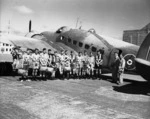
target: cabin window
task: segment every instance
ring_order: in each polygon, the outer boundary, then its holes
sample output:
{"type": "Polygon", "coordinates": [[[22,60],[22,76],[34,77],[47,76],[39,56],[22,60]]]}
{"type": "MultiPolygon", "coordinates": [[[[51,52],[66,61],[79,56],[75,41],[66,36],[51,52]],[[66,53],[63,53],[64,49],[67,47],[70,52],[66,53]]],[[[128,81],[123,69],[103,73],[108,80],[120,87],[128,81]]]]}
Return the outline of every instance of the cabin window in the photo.
{"type": "Polygon", "coordinates": [[[6,44],[6,46],[9,46],[9,44],[6,44]]]}
{"type": "Polygon", "coordinates": [[[71,43],[71,39],[69,38],[68,37],[68,42],[71,43]]]}
{"type": "Polygon", "coordinates": [[[5,43],[3,43],[3,46],[5,46],[5,43]]]}
{"type": "Polygon", "coordinates": [[[98,51],[96,50],[98,49],[94,47],[93,46],[91,50],[94,52],[98,51]]]}
{"type": "Polygon", "coordinates": [[[8,51],[8,48],[6,48],[6,51],[8,51]]]}
{"type": "Polygon", "coordinates": [[[8,50],[11,51],[11,49],[8,50]]]}
{"type": "Polygon", "coordinates": [[[60,40],[64,40],[64,38],[66,37],[62,36],[61,35],[60,40]]]}
{"type": "Polygon", "coordinates": [[[85,49],[89,49],[90,46],[86,44],[85,45],[85,49]]]}
{"type": "Polygon", "coordinates": [[[81,42],[79,42],[79,47],[82,47],[83,45],[83,43],[81,42]]]}
{"type": "Polygon", "coordinates": [[[75,46],[77,43],[77,41],[74,40],[73,43],[75,46]]]}

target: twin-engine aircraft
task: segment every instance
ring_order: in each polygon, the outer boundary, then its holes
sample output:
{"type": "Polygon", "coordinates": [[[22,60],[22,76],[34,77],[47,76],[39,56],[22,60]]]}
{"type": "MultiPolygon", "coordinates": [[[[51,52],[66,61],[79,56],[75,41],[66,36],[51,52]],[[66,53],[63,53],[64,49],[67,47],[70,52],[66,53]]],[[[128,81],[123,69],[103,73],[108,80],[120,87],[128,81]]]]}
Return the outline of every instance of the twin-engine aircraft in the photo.
{"type": "Polygon", "coordinates": [[[48,43],[52,42],[56,42],[56,43],[60,42],[73,49],[77,52],[81,52],[86,51],[89,53],[91,52],[95,55],[97,51],[98,50],[103,48],[104,50],[104,62],[103,66],[109,69],[114,59],[114,52],[122,50],[124,57],[126,61],[126,65],[125,69],[128,71],[135,71],[135,58],[139,48],[138,46],[132,44],[119,40],[101,35],[98,35],[94,29],[91,29],[87,31],[86,30],[78,29],[70,29],[67,27],[61,27],[53,34],[47,31],[48,32],[42,32],[41,34],[46,38],[48,43]]]}

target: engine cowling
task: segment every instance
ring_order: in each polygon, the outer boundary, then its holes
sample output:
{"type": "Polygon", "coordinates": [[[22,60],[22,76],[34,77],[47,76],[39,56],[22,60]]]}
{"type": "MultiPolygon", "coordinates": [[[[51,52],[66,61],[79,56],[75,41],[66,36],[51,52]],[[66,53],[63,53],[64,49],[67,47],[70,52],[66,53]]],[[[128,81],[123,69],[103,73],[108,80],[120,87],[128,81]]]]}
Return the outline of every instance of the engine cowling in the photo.
{"type": "Polygon", "coordinates": [[[128,54],[124,55],[124,58],[126,62],[125,67],[125,69],[131,71],[136,69],[135,64],[135,60],[136,56],[133,54],[128,54]]]}

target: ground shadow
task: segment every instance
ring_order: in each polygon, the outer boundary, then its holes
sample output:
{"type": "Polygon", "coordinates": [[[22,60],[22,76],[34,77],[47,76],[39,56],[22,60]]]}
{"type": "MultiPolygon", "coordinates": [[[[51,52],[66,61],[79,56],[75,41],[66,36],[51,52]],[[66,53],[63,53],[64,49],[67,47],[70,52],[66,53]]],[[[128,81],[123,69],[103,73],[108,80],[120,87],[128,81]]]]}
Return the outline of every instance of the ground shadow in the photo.
{"type": "Polygon", "coordinates": [[[129,94],[136,94],[149,95],[150,91],[150,87],[149,89],[150,85],[148,82],[132,82],[132,83],[121,86],[113,86],[113,88],[115,91],[129,94]]]}

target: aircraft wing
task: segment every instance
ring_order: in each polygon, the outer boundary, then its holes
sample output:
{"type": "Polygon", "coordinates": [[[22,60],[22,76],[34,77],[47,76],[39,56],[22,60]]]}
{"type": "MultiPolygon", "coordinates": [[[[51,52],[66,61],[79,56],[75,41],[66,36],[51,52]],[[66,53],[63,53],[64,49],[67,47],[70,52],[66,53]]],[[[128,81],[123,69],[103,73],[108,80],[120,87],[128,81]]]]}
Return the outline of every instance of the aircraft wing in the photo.
{"type": "MultiPolygon", "coordinates": [[[[11,35],[0,35],[0,42],[3,43],[4,43],[16,46],[20,46],[22,50],[23,49],[27,49],[28,48],[32,49],[39,48],[37,49],[42,50],[44,48],[50,49],[54,51],[55,51],[55,49],[47,43],[44,41],[36,39],[19,36],[11,35]]],[[[0,62],[12,62],[12,58],[11,54],[0,54],[0,62]]]]}
{"type": "Polygon", "coordinates": [[[0,38],[0,42],[14,45],[15,46],[19,46],[23,48],[28,48],[32,49],[39,48],[37,49],[42,50],[44,48],[53,49],[53,47],[52,47],[47,43],[44,41],[36,39],[19,36],[11,35],[1,35],[0,38]]]}

